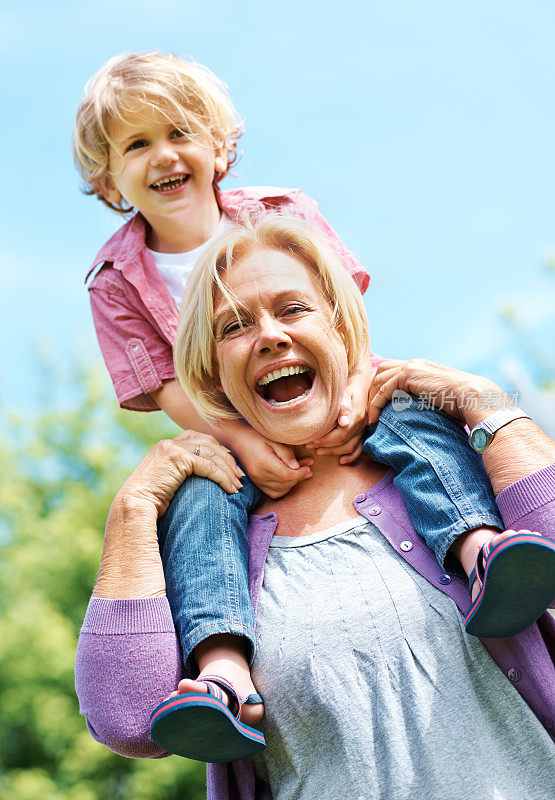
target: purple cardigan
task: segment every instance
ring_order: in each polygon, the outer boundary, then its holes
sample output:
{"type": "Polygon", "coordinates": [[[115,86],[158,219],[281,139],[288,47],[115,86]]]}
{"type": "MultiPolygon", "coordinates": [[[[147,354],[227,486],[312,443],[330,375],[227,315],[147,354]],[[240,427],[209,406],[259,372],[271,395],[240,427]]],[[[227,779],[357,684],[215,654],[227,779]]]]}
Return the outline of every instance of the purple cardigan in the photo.
{"type": "MultiPolygon", "coordinates": [[[[111,600],[92,597],[79,638],[76,668],[76,686],[81,711],[94,738],[116,752],[129,757],[157,758],[166,755],[148,737],[148,721],[151,710],[174,689],[182,674],[180,650],[166,598],[127,600],[111,600]]],[[[553,735],[555,715],[555,621],[548,612],[538,622],[517,636],[482,641],[492,658],[529,705],[546,729],[553,735]]],[[[434,585],[453,599],[461,611],[465,611],[470,601],[466,581],[443,572],[432,553],[414,530],[400,494],[393,483],[393,473],[389,472],[380,482],[353,500],[356,510],[376,525],[399,554],[434,585]]],[[[497,501],[507,528],[535,530],[555,540],[555,464],[513,484],[499,494],[497,501]]],[[[251,762],[246,760],[229,764],[207,765],[208,800],[254,800],[254,775],[251,762]]],[[[256,612],[269,544],[277,525],[277,517],[272,514],[251,516],[248,533],[250,545],[250,592],[256,612]]]]}

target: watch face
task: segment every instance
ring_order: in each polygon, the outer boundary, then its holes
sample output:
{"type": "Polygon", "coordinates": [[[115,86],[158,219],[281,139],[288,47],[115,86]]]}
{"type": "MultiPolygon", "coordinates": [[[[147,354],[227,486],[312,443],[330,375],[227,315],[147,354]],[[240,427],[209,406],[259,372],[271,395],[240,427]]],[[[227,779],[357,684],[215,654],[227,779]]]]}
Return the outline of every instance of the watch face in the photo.
{"type": "Polygon", "coordinates": [[[492,438],[493,438],[491,434],[482,429],[477,429],[472,435],[472,444],[475,449],[481,452],[486,449],[492,438]]]}

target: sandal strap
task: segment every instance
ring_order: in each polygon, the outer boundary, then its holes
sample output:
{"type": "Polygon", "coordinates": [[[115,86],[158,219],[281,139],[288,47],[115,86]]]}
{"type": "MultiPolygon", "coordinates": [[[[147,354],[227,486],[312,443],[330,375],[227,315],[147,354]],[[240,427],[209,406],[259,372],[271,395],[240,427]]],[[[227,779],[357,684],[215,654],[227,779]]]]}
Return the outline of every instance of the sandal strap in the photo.
{"type": "Polygon", "coordinates": [[[471,592],[474,581],[477,580],[479,585],[480,590],[482,589],[485,572],[485,564],[491,548],[491,540],[480,548],[476,559],[475,566],[471,571],[469,578],[469,590],[471,592]]]}
{"type": "Polygon", "coordinates": [[[243,704],[263,704],[263,699],[260,694],[256,693],[251,693],[243,702],[243,704]]]}
{"type": "Polygon", "coordinates": [[[230,703],[229,710],[235,716],[237,720],[240,720],[242,707],[245,704],[254,704],[263,703],[263,699],[259,693],[252,693],[242,701],[231,683],[220,676],[210,675],[204,675],[198,680],[206,684],[209,694],[223,702],[223,690],[229,695],[230,703]]]}
{"type": "Polygon", "coordinates": [[[216,697],[223,702],[223,695],[222,688],[229,696],[229,710],[238,720],[240,717],[241,709],[243,704],[233,686],[230,682],[220,676],[212,675],[203,675],[199,680],[206,684],[208,689],[209,693],[216,697]],[[214,691],[211,691],[211,685],[215,684],[214,691]],[[218,692],[219,696],[215,693],[218,692]]]}

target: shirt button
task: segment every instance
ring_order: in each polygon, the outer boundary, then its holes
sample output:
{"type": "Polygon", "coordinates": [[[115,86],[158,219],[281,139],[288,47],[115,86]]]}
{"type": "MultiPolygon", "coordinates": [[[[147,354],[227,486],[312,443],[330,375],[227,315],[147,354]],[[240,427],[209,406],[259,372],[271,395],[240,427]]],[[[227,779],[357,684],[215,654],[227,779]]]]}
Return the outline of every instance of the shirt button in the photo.
{"type": "Polygon", "coordinates": [[[438,582],[443,585],[449,585],[451,581],[451,577],[447,574],[443,574],[438,577],[438,582]]]}
{"type": "Polygon", "coordinates": [[[407,552],[411,550],[412,550],[413,546],[412,542],[408,541],[402,541],[400,545],[400,549],[403,551],[407,552]]]}
{"type": "Polygon", "coordinates": [[[553,728],[553,720],[552,720],[548,718],[542,718],[541,721],[545,728],[549,730],[553,728]]]}
{"type": "Polygon", "coordinates": [[[510,680],[514,682],[518,682],[521,678],[522,674],[520,670],[516,668],[510,668],[507,674],[510,680]]]}
{"type": "Polygon", "coordinates": [[[366,497],[365,494],[359,494],[355,499],[356,503],[360,503],[364,501],[366,497]]]}
{"type": "Polygon", "coordinates": [[[376,516],[380,514],[381,512],[381,507],[377,506],[374,506],[370,508],[369,512],[368,512],[370,516],[376,516]]]}

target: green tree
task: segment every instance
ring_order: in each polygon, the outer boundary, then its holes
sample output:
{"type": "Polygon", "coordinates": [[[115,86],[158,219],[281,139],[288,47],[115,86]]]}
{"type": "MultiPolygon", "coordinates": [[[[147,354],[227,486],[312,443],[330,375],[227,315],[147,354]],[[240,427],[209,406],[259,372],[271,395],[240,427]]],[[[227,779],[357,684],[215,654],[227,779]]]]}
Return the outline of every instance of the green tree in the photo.
{"type": "MultiPolygon", "coordinates": [[[[105,381],[89,371],[74,375],[71,383],[74,400],[69,411],[44,411],[32,419],[13,419],[12,433],[0,439],[0,544],[3,552],[0,567],[0,797],[7,800],[197,800],[205,795],[204,765],[177,757],[155,760],[132,760],[117,756],[92,739],[78,710],[73,674],[77,638],[98,567],[107,510],[121,483],[151,446],[161,437],[178,433],[161,414],[140,414],[118,410],[113,400],[105,398],[105,381]]],[[[47,386],[57,385],[62,377],[48,374],[47,386]]]]}

